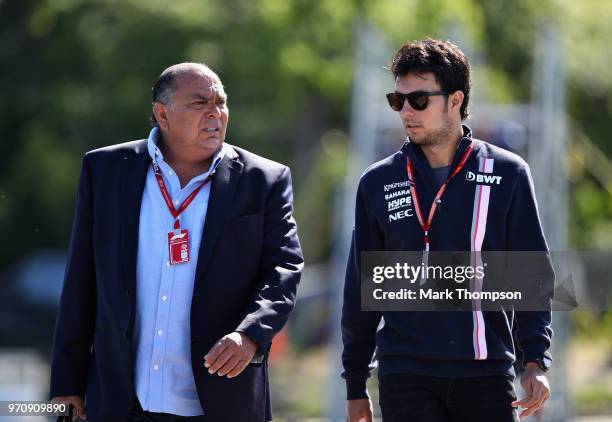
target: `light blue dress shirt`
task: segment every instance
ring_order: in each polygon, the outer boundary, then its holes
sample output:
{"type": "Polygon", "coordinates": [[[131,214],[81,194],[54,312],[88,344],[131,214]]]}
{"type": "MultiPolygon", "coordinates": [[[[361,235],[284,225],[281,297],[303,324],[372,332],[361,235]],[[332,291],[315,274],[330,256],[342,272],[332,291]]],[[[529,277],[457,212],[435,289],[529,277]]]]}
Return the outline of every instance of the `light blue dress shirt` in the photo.
{"type": "MultiPolygon", "coordinates": [[[[144,410],[186,416],[196,416],[204,413],[197,394],[191,362],[190,310],[199,248],[209,201],[211,182],[203,187],[186,210],[179,217],[181,229],[189,230],[190,262],[170,266],[167,235],[173,228],[174,220],[162,196],[151,165],[147,174],[141,205],[137,265],[136,296],[136,314],[132,346],[134,353],[135,386],[137,396],[144,410]]],[[[176,208],[214,171],[224,155],[224,147],[214,156],[210,170],[195,177],[181,189],[179,179],[172,168],[165,162],[157,144],[159,132],[157,126],[151,130],[147,143],[149,155],[157,161],[169,194],[176,208]]]]}

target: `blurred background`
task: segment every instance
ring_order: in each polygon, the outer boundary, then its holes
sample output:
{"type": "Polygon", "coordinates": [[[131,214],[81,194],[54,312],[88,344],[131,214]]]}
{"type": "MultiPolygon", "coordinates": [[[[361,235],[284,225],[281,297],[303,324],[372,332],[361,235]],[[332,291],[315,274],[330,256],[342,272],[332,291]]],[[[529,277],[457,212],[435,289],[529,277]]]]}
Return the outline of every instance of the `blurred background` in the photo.
{"type": "MultiPolygon", "coordinates": [[[[551,250],[594,250],[600,261],[612,258],[612,70],[612,3],[608,0],[375,0],[183,0],[173,3],[157,0],[0,0],[0,267],[0,400],[47,400],[48,366],[54,321],[61,288],[81,157],[87,150],[148,136],[152,85],[163,68],[182,61],[205,62],[220,75],[229,97],[230,119],[227,141],[292,166],[296,215],[307,264],[295,313],[275,342],[271,355],[273,403],[276,421],[343,420],[345,399],[340,373],[339,305],[357,180],[367,165],[397,150],[404,141],[398,116],[386,106],[384,94],[393,89],[393,79],[384,67],[402,42],[427,37],[450,39],[464,50],[473,64],[472,116],[468,122],[476,136],[521,154],[531,164],[543,222],[551,250]]],[[[554,394],[545,412],[531,419],[543,421],[612,421],[612,313],[604,309],[554,313],[556,362],[550,374],[554,394]]],[[[588,281],[588,259],[581,281],[588,281]]],[[[609,304],[610,289],[604,289],[605,301],[609,304]]],[[[369,388],[376,398],[375,378],[369,388]]]]}

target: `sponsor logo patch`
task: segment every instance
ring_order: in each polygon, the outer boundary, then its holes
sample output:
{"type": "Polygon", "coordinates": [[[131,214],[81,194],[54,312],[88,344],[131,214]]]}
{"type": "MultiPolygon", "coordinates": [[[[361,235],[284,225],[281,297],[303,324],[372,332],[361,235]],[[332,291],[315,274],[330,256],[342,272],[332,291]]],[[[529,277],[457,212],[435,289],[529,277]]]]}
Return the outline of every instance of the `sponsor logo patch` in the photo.
{"type": "Polygon", "coordinates": [[[497,176],[489,174],[476,173],[469,171],[466,174],[466,180],[469,181],[478,183],[483,184],[487,184],[491,185],[493,184],[500,185],[502,180],[502,176],[497,176]]]}
{"type": "Polygon", "coordinates": [[[389,214],[389,221],[396,221],[407,217],[411,217],[415,214],[413,214],[413,209],[411,208],[412,209],[403,210],[396,212],[392,214],[389,214]]]}
{"type": "Polygon", "coordinates": [[[385,200],[388,201],[392,199],[397,197],[402,196],[410,195],[410,190],[406,189],[404,190],[402,190],[390,193],[385,195],[385,200]]]}
{"type": "Polygon", "coordinates": [[[388,207],[388,211],[392,211],[403,208],[412,206],[412,198],[409,196],[405,196],[398,198],[394,199],[387,202],[388,207]]]}
{"type": "Polygon", "coordinates": [[[407,180],[405,181],[397,182],[389,184],[384,185],[384,187],[383,187],[385,192],[388,192],[394,189],[396,189],[402,187],[409,187],[410,185],[409,181],[407,180]]]}
{"type": "Polygon", "coordinates": [[[396,221],[407,217],[411,217],[414,215],[412,206],[413,206],[410,190],[410,182],[407,180],[384,185],[383,188],[385,193],[384,198],[387,204],[387,209],[389,222],[396,221]]]}

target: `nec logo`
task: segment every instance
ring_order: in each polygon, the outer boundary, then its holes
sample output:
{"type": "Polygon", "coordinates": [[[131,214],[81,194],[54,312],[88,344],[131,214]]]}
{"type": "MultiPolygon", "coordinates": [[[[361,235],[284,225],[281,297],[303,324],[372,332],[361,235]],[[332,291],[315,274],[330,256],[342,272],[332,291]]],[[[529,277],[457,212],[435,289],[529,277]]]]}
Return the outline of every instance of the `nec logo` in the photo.
{"type": "Polygon", "coordinates": [[[471,181],[475,181],[476,183],[495,184],[500,185],[502,178],[502,176],[497,176],[485,174],[476,174],[470,171],[468,171],[466,175],[466,180],[471,181]]]}

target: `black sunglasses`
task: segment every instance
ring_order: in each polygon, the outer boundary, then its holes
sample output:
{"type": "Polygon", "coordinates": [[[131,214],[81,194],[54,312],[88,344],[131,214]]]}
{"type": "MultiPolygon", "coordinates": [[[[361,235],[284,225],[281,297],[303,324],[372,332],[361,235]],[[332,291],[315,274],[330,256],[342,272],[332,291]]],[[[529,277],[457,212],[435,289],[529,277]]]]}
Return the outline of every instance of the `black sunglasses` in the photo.
{"type": "Polygon", "coordinates": [[[430,96],[435,96],[440,95],[449,96],[445,91],[433,91],[429,92],[420,90],[405,94],[398,92],[394,92],[386,94],[386,97],[391,108],[395,111],[401,111],[406,100],[407,100],[412,108],[419,111],[425,110],[427,108],[430,96]]]}

